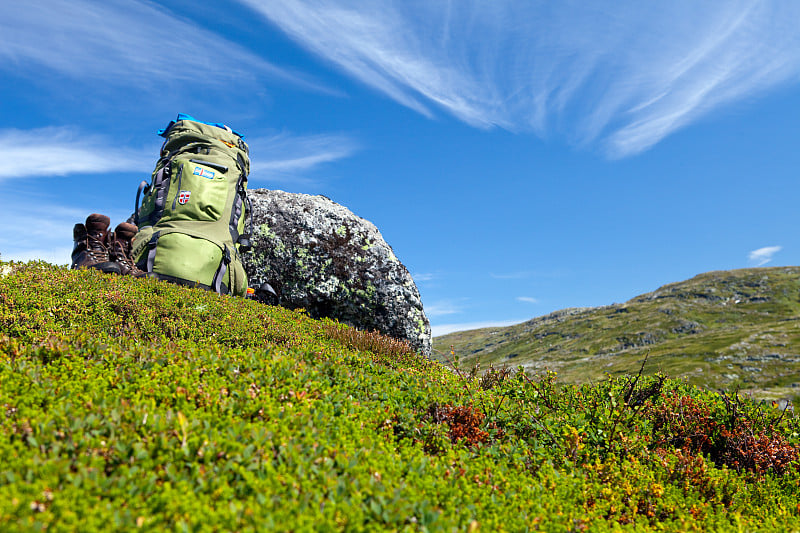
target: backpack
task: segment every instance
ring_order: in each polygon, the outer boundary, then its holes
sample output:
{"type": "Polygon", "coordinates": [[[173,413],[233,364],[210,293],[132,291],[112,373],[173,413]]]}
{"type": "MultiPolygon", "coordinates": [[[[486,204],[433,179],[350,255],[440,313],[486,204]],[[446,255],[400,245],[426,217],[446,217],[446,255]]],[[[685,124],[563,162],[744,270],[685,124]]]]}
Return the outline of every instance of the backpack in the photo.
{"type": "Polygon", "coordinates": [[[131,254],[138,267],[156,278],[185,285],[195,286],[225,294],[244,296],[247,291],[247,278],[240,255],[250,249],[249,236],[252,230],[252,215],[249,230],[245,232],[246,215],[252,211],[246,192],[249,169],[249,150],[242,136],[223,124],[200,122],[188,115],[181,114],[158,133],[165,139],[150,183],[142,182],[137,193],[134,222],[140,229],[133,241],[131,254]]]}

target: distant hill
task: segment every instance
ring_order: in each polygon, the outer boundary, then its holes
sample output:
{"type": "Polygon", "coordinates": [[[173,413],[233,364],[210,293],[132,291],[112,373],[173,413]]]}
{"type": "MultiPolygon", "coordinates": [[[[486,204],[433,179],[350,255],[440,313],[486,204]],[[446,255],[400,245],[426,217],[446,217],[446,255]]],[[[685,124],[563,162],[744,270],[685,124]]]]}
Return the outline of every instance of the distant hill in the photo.
{"type": "Polygon", "coordinates": [[[602,380],[605,374],[636,373],[647,353],[646,375],[661,372],[707,388],[728,390],[739,387],[761,398],[800,398],[800,267],[774,267],[703,273],[686,281],[669,284],[623,303],[600,307],[566,309],[513,326],[452,333],[433,339],[434,353],[440,359],[450,358],[451,345],[462,368],[471,368],[478,362],[483,370],[490,365],[522,366],[531,371],[556,370],[560,381],[575,383],[602,380]]]}

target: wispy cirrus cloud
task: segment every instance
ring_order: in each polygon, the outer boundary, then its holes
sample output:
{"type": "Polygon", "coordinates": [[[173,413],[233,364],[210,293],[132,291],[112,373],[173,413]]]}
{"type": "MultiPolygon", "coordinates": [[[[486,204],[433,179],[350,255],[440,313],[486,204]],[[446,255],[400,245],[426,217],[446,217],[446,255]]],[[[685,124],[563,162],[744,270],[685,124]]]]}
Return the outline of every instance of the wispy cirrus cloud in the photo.
{"type": "Polygon", "coordinates": [[[612,157],[624,157],[644,151],[680,128],[690,124],[711,111],[782,84],[800,82],[800,3],[756,0],[645,2],[624,0],[599,6],[576,0],[519,2],[512,0],[451,2],[371,0],[239,0],[284,30],[294,40],[356,78],[409,108],[429,116],[437,106],[471,125],[533,131],[543,137],[562,135],[574,143],[599,147],[612,157]]]}
{"type": "Polygon", "coordinates": [[[113,139],[81,133],[78,129],[69,127],[48,127],[39,129],[27,130],[6,129],[0,131],[0,158],[4,163],[0,167],[0,180],[16,178],[27,178],[41,176],[66,176],[72,174],[91,174],[112,171],[141,171],[148,172],[152,169],[157,151],[152,150],[120,148],[113,139]]]}
{"type": "Polygon", "coordinates": [[[534,304],[539,303],[539,300],[535,298],[531,297],[524,296],[520,296],[515,299],[520,302],[534,304]]]}
{"type": "MultiPolygon", "coordinates": [[[[0,179],[23,178],[42,176],[65,176],[73,174],[93,174],[111,171],[142,172],[149,173],[153,168],[158,152],[157,146],[147,149],[120,147],[118,139],[85,133],[75,127],[49,127],[31,130],[0,129],[0,160],[5,161],[0,167],[0,179]]],[[[270,137],[256,138],[248,141],[252,158],[251,178],[263,178],[275,181],[284,181],[295,179],[321,165],[350,156],[358,150],[358,142],[342,134],[299,136],[284,133],[270,137]]]]}
{"type": "Polygon", "coordinates": [[[761,266],[771,261],[774,255],[782,250],[782,246],[769,246],[767,247],[763,247],[749,252],[748,257],[749,261],[756,266],[761,266]]]}
{"type": "Polygon", "coordinates": [[[359,150],[359,144],[353,138],[341,134],[295,135],[282,133],[274,136],[248,139],[251,158],[251,179],[262,179],[274,182],[290,182],[297,181],[298,177],[311,171],[319,166],[349,157],[359,150]]]}
{"type": "Polygon", "coordinates": [[[0,11],[0,68],[20,73],[35,72],[37,77],[41,76],[41,67],[72,78],[93,83],[100,81],[114,86],[158,88],[162,90],[173,82],[191,82],[190,87],[237,84],[245,84],[263,76],[278,78],[310,87],[315,85],[297,73],[277,66],[237,44],[214,34],[213,29],[192,23],[147,0],[108,0],[100,2],[91,0],[27,0],[23,2],[3,2],[0,11]]]}

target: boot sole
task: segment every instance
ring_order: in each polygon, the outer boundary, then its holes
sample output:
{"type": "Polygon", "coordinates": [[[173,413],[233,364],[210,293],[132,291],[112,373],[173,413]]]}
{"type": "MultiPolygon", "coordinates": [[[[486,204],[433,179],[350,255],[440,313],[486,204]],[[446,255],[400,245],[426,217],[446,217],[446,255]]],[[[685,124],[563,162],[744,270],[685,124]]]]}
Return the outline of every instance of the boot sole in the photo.
{"type": "Polygon", "coordinates": [[[97,269],[105,273],[121,274],[121,268],[119,264],[115,262],[102,262],[90,266],[89,268],[97,269]]]}

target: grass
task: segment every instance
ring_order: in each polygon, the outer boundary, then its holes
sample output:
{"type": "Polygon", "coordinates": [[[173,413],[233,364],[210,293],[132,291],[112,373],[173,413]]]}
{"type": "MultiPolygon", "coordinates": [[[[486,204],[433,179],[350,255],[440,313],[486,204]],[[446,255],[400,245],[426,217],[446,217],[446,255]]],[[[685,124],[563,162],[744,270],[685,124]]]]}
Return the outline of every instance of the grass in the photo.
{"type": "Polygon", "coordinates": [[[0,530],[7,531],[163,531],[494,531],[715,530],[800,529],[799,429],[791,414],[735,395],[723,395],[660,376],[644,376],[637,364],[626,374],[583,385],[558,384],[555,374],[493,368],[482,375],[457,371],[414,354],[403,343],[326,320],[312,320],[303,313],[153,281],[117,277],[34,262],[0,264],[0,455],[0,530]]]}

